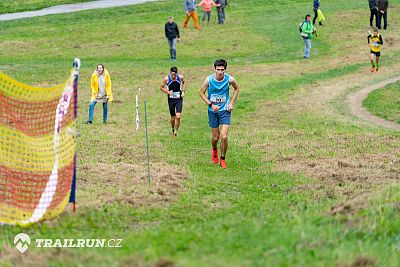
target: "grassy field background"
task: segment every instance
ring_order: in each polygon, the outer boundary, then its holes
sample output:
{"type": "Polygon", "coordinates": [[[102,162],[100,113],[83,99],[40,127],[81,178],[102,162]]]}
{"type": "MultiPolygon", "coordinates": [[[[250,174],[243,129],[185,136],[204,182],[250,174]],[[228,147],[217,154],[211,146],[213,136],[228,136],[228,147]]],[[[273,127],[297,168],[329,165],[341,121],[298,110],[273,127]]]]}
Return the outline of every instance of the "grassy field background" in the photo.
{"type": "Polygon", "coordinates": [[[397,123],[400,123],[400,83],[396,83],[388,86],[380,90],[377,90],[373,92],[364,100],[363,104],[372,114],[397,123]]]}
{"type": "Polygon", "coordinates": [[[369,14],[367,3],[341,0],[322,5],[327,20],[313,43],[311,60],[302,59],[303,42],[298,33],[298,25],[306,13],[313,13],[310,1],[270,1],[268,5],[261,1],[231,1],[227,11],[227,24],[222,26],[215,24],[215,11],[210,25],[202,25],[202,31],[195,31],[191,21],[187,30],[181,29],[182,39],[177,48],[178,60],[175,64],[186,78],[188,92],[185,98],[181,129],[177,140],[171,137],[166,97],[159,90],[159,85],[171,66],[163,28],[169,15],[173,15],[181,27],[184,18],[181,1],[167,1],[117,8],[48,16],[0,23],[0,70],[23,82],[39,86],[49,86],[63,82],[74,57],[81,57],[79,108],[78,179],[78,213],[65,212],[57,219],[25,229],[3,226],[1,231],[0,263],[7,265],[29,264],[55,266],[73,265],[98,266],[397,266],[400,261],[400,224],[398,217],[400,198],[400,133],[377,127],[352,116],[348,109],[347,95],[366,86],[398,75],[400,69],[399,26],[399,0],[391,1],[389,30],[382,33],[385,42],[380,74],[370,74],[366,40],[369,14]],[[198,96],[200,85],[207,75],[213,72],[213,61],[221,57],[228,60],[228,72],[236,78],[241,87],[229,135],[228,169],[224,171],[210,161],[210,130],[207,124],[206,106],[198,96]],[[119,249],[31,249],[21,256],[13,247],[12,240],[21,230],[35,238],[124,238],[123,247],[119,249]],[[104,63],[111,75],[115,101],[110,108],[110,122],[106,125],[101,125],[101,109],[97,107],[93,126],[85,125],[90,95],[89,83],[90,75],[98,63],[104,63]],[[134,97],[140,86],[142,99],[148,103],[153,180],[150,191],[146,187],[145,140],[143,126],[139,132],[134,131],[134,97]]]}

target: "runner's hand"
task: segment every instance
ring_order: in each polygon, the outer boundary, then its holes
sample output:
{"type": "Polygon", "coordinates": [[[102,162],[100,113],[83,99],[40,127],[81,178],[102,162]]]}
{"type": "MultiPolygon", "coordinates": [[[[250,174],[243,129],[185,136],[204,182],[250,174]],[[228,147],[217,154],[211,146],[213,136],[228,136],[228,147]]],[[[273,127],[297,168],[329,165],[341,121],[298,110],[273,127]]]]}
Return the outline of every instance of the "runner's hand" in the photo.
{"type": "Polygon", "coordinates": [[[215,105],[212,105],[211,109],[212,108],[214,112],[218,112],[219,110],[219,106],[215,105]]]}
{"type": "Polygon", "coordinates": [[[228,112],[231,112],[233,109],[233,105],[234,104],[230,103],[227,109],[228,112]]]}
{"type": "Polygon", "coordinates": [[[186,96],[185,95],[185,91],[182,91],[181,94],[182,97],[186,96]]]}

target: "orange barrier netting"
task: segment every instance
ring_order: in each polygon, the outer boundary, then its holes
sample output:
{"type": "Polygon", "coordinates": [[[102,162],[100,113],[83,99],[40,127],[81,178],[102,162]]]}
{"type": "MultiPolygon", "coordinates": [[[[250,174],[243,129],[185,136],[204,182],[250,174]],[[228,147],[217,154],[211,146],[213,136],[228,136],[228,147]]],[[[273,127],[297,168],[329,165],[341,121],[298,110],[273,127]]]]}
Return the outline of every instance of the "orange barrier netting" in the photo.
{"type": "Polygon", "coordinates": [[[36,88],[17,82],[0,71],[0,223],[10,224],[27,225],[41,220],[53,218],[63,211],[69,200],[74,172],[75,163],[74,159],[76,146],[76,90],[74,90],[74,68],[65,83],[49,88],[36,88]]]}

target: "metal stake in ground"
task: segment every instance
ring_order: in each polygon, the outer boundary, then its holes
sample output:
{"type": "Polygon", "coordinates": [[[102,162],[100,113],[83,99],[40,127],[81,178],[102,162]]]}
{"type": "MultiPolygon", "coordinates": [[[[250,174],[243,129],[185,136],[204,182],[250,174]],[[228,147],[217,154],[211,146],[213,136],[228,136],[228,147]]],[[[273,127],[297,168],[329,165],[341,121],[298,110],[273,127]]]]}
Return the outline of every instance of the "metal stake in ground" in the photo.
{"type": "Polygon", "coordinates": [[[146,99],[144,102],[145,121],[146,141],[147,159],[148,169],[148,185],[150,188],[150,165],[149,148],[148,131],[147,120],[147,116],[146,99]]]}

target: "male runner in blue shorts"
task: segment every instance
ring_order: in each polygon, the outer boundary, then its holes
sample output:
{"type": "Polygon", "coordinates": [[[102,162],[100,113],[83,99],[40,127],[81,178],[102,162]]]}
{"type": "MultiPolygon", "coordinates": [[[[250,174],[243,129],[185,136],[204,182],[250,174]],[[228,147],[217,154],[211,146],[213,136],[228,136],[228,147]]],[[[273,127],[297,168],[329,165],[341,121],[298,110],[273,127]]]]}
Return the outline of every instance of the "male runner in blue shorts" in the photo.
{"type": "Polygon", "coordinates": [[[212,161],[216,164],[218,164],[218,155],[217,144],[221,137],[220,150],[221,148],[220,166],[225,169],[227,166],[225,160],[228,144],[228,132],[230,123],[231,113],[239,93],[239,86],[233,77],[224,73],[227,67],[227,63],[224,59],[215,60],[214,69],[215,73],[208,76],[203,83],[200,90],[200,96],[208,106],[208,114],[209,124],[212,130],[212,161]],[[234,89],[233,96],[231,102],[229,96],[229,88],[231,84],[234,89]],[[207,90],[208,92],[208,96],[204,95],[207,90]]]}
{"type": "Polygon", "coordinates": [[[168,95],[168,101],[169,109],[171,117],[170,121],[172,129],[173,135],[175,137],[177,136],[177,132],[179,128],[182,109],[183,103],[183,98],[185,94],[186,87],[185,82],[183,75],[179,75],[177,67],[171,67],[169,75],[164,78],[161,87],[160,85],[160,90],[168,95]]]}

